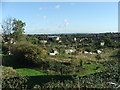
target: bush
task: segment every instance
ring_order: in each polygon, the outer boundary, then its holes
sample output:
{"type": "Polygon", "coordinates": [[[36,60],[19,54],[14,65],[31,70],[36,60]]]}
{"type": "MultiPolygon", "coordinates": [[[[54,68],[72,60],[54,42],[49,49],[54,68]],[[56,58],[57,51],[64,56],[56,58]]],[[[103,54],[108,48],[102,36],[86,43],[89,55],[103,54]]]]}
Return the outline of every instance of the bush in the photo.
{"type": "Polygon", "coordinates": [[[85,51],[90,52],[94,52],[95,51],[94,48],[90,47],[85,47],[85,49],[84,47],[85,51]]]}
{"type": "Polygon", "coordinates": [[[3,54],[7,54],[9,50],[8,47],[8,45],[2,44],[2,52],[3,54]]]}
{"type": "Polygon", "coordinates": [[[33,66],[34,65],[39,65],[45,60],[46,50],[42,49],[44,48],[39,47],[36,45],[34,45],[28,42],[20,42],[16,44],[12,47],[12,51],[13,57],[14,55],[17,61],[19,58],[19,62],[24,64],[27,65],[33,66]]]}
{"type": "Polygon", "coordinates": [[[0,66],[2,74],[1,79],[2,77],[2,88],[6,89],[9,88],[14,88],[18,89],[25,88],[23,89],[27,88],[27,83],[26,85],[27,81],[27,78],[24,77],[19,74],[16,73],[16,69],[15,71],[12,67],[8,67],[0,66]]]}
{"type": "Polygon", "coordinates": [[[120,56],[120,50],[118,50],[117,55],[120,56]]]}
{"type": "Polygon", "coordinates": [[[94,57],[98,60],[102,59],[101,55],[97,55],[94,57]]]}

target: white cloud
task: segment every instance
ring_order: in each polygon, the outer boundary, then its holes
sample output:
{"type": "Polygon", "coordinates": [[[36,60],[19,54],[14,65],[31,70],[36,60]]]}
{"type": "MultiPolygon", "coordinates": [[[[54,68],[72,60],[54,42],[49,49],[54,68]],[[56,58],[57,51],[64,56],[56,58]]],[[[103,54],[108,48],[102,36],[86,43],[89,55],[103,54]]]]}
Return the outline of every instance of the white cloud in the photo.
{"type": "Polygon", "coordinates": [[[56,5],[55,8],[60,8],[61,6],[60,5],[56,5]]]}
{"type": "Polygon", "coordinates": [[[43,10],[45,8],[39,8],[39,10],[43,10]]]}
{"type": "Polygon", "coordinates": [[[69,22],[68,19],[64,19],[62,23],[58,25],[58,28],[65,28],[68,24],[69,26],[69,22]]]}
{"type": "Polygon", "coordinates": [[[47,19],[49,17],[47,16],[43,16],[44,19],[47,19]]]}
{"type": "Polygon", "coordinates": [[[68,25],[70,23],[68,22],[65,24],[68,25]]]}
{"type": "Polygon", "coordinates": [[[66,19],[64,19],[64,22],[68,22],[68,20],[66,19]]]}
{"type": "Polygon", "coordinates": [[[70,24],[69,23],[67,19],[64,19],[64,24],[66,25],[70,24]]]}

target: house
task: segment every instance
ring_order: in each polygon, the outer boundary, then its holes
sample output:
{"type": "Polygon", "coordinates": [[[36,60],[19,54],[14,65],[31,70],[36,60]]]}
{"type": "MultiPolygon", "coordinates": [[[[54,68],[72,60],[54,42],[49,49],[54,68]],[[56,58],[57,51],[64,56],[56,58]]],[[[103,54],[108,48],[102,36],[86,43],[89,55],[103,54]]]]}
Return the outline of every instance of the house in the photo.
{"type": "Polygon", "coordinates": [[[3,41],[5,45],[6,44],[16,44],[15,39],[14,38],[10,38],[9,41],[3,41]]]}
{"type": "Polygon", "coordinates": [[[58,43],[61,43],[63,41],[59,40],[58,43]]]}
{"type": "Polygon", "coordinates": [[[41,43],[46,44],[47,42],[47,40],[40,40],[41,43]]]}
{"type": "Polygon", "coordinates": [[[100,42],[100,45],[103,46],[104,46],[105,42],[100,42]]]}
{"type": "Polygon", "coordinates": [[[14,38],[11,38],[10,41],[11,44],[15,44],[15,42],[14,38]]]}
{"type": "Polygon", "coordinates": [[[103,52],[99,50],[95,51],[99,54],[101,54],[103,52]]]}
{"type": "Polygon", "coordinates": [[[84,51],[82,52],[86,54],[90,52],[84,51]]]}
{"type": "Polygon", "coordinates": [[[52,49],[50,53],[48,54],[53,56],[56,55],[60,53],[56,50],[56,49],[52,49]]]}
{"type": "Polygon", "coordinates": [[[48,40],[53,41],[59,41],[61,37],[57,36],[48,36],[48,40]]]}
{"type": "Polygon", "coordinates": [[[78,39],[75,37],[74,40],[75,41],[78,39]]]}
{"type": "Polygon", "coordinates": [[[77,50],[75,49],[68,49],[64,51],[66,52],[64,53],[69,54],[73,53],[77,50]]]}

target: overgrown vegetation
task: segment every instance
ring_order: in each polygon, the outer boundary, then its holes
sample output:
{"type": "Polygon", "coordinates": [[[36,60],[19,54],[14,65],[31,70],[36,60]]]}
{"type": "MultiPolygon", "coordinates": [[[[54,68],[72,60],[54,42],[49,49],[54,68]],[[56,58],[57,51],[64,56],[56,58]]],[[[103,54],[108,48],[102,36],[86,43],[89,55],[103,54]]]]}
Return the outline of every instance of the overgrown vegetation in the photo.
{"type": "Polygon", "coordinates": [[[1,79],[2,77],[2,88],[5,89],[9,88],[8,89],[10,88],[15,89],[13,88],[20,89],[26,89],[27,87],[27,83],[26,85],[27,81],[27,79],[28,78],[24,77],[16,72],[16,70],[15,70],[11,67],[0,66],[1,70],[0,71],[2,74],[1,79]]]}
{"type": "Polygon", "coordinates": [[[101,34],[93,35],[94,37],[92,39],[88,36],[93,34],[74,34],[58,35],[58,40],[55,39],[54,35],[53,34],[54,39],[47,37],[52,35],[27,35],[23,34],[24,30],[25,23],[20,20],[13,19],[8,19],[3,25],[2,27],[4,31],[2,45],[3,43],[2,52],[3,60],[3,64],[1,72],[3,73],[2,77],[3,81],[2,83],[4,89],[11,88],[15,88],[17,89],[22,88],[26,89],[30,88],[33,89],[38,88],[36,89],[55,88],[63,88],[67,90],[69,88],[120,88],[120,80],[118,68],[119,68],[119,58],[120,50],[119,52],[120,43],[119,39],[113,37],[114,34],[110,33],[101,34]],[[115,83],[114,85],[110,84],[110,82],[115,83]],[[30,77],[28,79],[24,78],[26,77],[30,77]],[[8,22],[10,23],[5,23],[8,22]]]}
{"type": "Polygon", "coordinates": [[[42,66],[43,61],[44,63],[46,52],[46,50],[42,49],[44,48],[39,47],[36,45],[32,44],[28,42],[20,42],[16,43],[16,44],[12,46],[12,51],[11,51],[13,55],[18,62],[22,64],[24,63],[25,65],[32,66],[32,65],[35,66],[39,66],[37,65],[42,66]]]}

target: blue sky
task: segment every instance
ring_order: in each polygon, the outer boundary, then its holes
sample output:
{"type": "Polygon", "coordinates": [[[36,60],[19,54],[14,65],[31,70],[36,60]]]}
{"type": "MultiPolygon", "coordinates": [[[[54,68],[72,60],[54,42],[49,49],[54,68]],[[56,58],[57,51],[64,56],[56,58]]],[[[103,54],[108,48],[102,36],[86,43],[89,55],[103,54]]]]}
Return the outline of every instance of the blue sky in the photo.
{"type": "Polygon", "coordinates": [[[22,20],[23,21],[26,23],[25,32],[26,33],[49,33],[89,33],[108,32],[117,32],[118,30],[118,3],[116,2],[6,2],[2,3],[2,18],[4,19],[8,17],[11,17],[22,20]]]}

